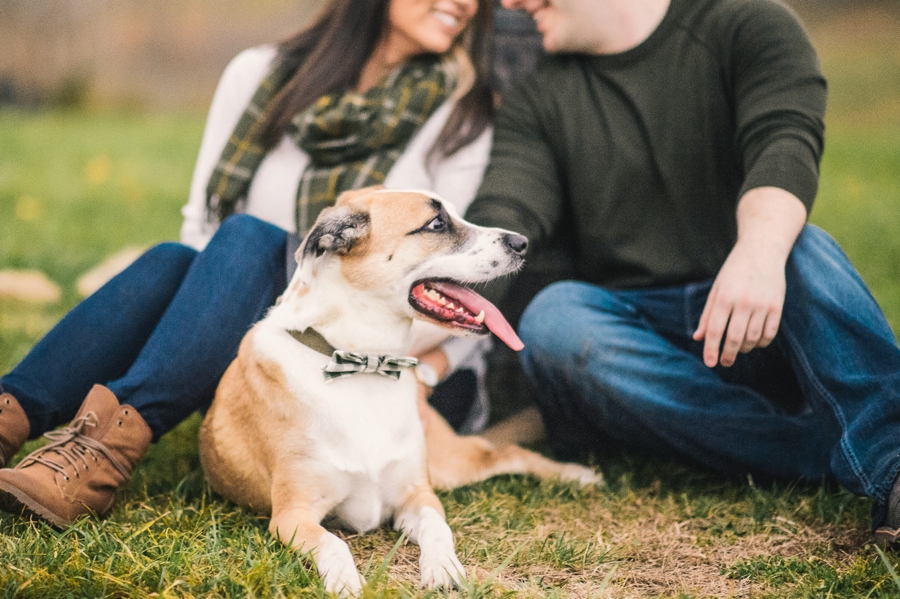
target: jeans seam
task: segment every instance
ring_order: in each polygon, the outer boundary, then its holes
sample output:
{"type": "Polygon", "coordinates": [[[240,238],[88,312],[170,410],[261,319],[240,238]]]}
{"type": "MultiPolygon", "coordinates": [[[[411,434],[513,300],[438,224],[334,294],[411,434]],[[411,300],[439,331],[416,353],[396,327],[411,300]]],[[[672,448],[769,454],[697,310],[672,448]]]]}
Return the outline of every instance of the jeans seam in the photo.
{"type": "Polygon", "coordinates": [[[851,447],[845,443],[846,438],[847,422],[845,416],[834,398],[819,380],[812,370],[805,355],[788,326],[782,322],[782,330],[796,357],[800,366],[804,371],[808,379],[819,394],[831,408],[841,426],[841,434],[839,444],[844,455],[853,470],[854,474],[859,478],[865,488],[868,495],[873,496],[873,486],[870,480],[865,474],[851,447]]]}

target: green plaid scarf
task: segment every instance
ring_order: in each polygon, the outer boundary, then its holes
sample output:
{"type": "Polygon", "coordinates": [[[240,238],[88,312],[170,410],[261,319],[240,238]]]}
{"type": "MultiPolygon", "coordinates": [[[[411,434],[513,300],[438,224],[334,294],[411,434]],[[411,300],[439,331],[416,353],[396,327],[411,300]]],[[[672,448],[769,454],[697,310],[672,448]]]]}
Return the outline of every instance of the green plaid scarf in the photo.
{"type": "MultiPolygon", "coordinates": [[[[297,191],[296,216],[297,233],[303,238],[322,209],[332,204],[341,192],[381,183],[414,135],[451,93],[456,83],[453,69],[437,56],[422,56],[410,60],[363,94],[348,91],[324,96],[293,119],[287,134],[310,158],[297,191]]],[[[210,222],[220,222],[232,214],[244,210],[250,182],[266,154],[258,140],[265,109],[293,74],[280,63],[270,73],[256,91],[227,144],[207,186],[207,211],[210,222]]]]}

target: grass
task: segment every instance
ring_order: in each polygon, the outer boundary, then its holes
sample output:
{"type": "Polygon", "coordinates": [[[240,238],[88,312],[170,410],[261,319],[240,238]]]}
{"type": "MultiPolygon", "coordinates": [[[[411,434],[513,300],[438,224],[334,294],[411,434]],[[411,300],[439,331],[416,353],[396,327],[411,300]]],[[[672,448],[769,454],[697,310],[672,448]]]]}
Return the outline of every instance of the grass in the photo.
{"type": "MultiPolygon", "coordinates": [[[[900,597],[900,557],[869,546],[868,521],[870,501],[826,485],[758,485],[751,481],[733,482],[674,463],[632,454],[612,454],[597,458],[609,484],[599,490],[506,476],[441,495],[471,582],[452,597],[599,598],[611,597],[708,598],[900,597]]],[[[122,247],[176,238],[203,122],[202,115],[149,115],[136,113],[0,112],[0,268],[39,268],[65,288],[60,304],[39,307],[0,300],[0,370],[7,371],[77,299],[72,286],[79,274],[122,247]]],[[[199,418],[194,416],[153,446],[108,521],[82,521],[65,532],[0,515],[0,597],[320,597],[324,592],[309,563],[270,540],[265,520],[210,495],[200,472],[195,442],[199,418]]],[[[875,15],[813,20],[812,33],[831,83],[831,104],[820,194],[811,219],[836,236],[873,290],[895,331],[900,330],[900,136],[898,20],[875,15]]],[[[362,568],[373,580],[366,597],[442,597],[417,589],[417,549],[389,529],[362,536],[344,534],[362,568]]]]}

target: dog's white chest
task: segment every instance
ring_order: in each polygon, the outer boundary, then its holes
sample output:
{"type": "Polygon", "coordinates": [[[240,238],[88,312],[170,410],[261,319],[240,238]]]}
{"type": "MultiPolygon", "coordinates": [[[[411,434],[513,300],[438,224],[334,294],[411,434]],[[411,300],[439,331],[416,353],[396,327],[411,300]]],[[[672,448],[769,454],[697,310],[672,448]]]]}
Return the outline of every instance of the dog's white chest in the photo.
{"type": "MultiPolygon", "coordinates": [[[[377,380],[375,375],[353,375],[359,379],[370,379],[371,387],[360,394],[337,395],[317,401],[315,407],[316,420],[310,434],[320,457],[339,470],[363,474],[375,478],[391,463],[405,459],[414,451],[424,446],[424,438],[414,403],[405,401],[399,402],[378,392],[385,384],[393,386],[395,394],[406,389],[405,381],[377,380]]],[[[336,386],[366,381],[339,380],[330,385],[336,386]]]]}
{"type": "Polygon", "coordinates": [[[327,384],[327,395],[315,397],[312,401],[315,417],[308,434],[319,470],[327,475],[334,491],[336,506],[332,513],[350,527],[361,532],[375,528],[391,517],[404,500],[405,494],[413,485],[419,483],[425,471],[425,444],[424,435],[415,405],[415,383],[406,377],[399,381],[375,375],[354,375],[327,384]]]}
{"type": "Polygon", "coordinates": [[[331,515],[339,520],[346,526],[358,532],[365,532],[376,528],[394,516],[402,502],[403,496],[393,484],[385,482],[393,479],[395,474],[400,474],[404,468],[404,463],[394,463],[386,468],[379,480],[374,480],[366,476],[346,473],[339,475],[346,494],[344,500],[332,510],[331,515]]]}

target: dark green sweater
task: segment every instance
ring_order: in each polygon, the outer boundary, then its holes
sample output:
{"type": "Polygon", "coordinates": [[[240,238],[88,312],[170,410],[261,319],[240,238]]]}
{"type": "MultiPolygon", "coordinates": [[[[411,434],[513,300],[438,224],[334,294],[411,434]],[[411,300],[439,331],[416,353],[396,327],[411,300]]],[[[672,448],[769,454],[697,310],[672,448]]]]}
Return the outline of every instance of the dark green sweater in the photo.
{"type": "Polygon", "coordinates": [[[578,279],[617,288],[675,285],[714,277],[736,241],[736,204],[745,191],[762,186],[780,187],[799,197],[809,210],[815,197],[823,139],[826,84],[806,32],[787,8],[770,0],[675,0],[657,30],[640,46],[615,56],[549,55],[505,96],[496,119],[491,161],[477,197],[466,214],[475,223],[519,231],[539,246],[554,232],[567,238],[574,248],[578,279]]]}

